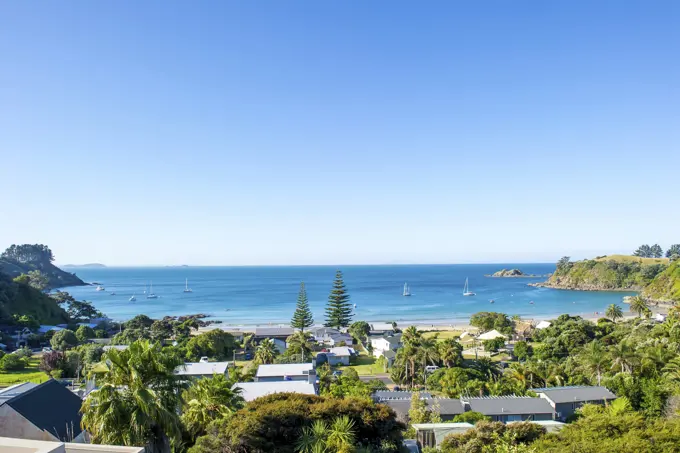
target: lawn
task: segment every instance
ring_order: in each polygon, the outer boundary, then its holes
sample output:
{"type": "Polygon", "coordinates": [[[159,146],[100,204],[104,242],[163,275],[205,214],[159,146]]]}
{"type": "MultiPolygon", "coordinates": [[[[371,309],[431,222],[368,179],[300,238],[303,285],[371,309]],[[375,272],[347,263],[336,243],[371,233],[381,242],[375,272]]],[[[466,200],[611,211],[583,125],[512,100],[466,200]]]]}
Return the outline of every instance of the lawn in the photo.
{"type": "Polygon", "coordinates": [[[423,338],[431,338],[437,336],[438,341],[449,339],[458,339],[463,332],[459,330],[444,330],[440,331],[431,331],[423,332],[423,338]]]}
{"type": "Polygon", "coordinates": [[[385,373],[384,368],[381,366],[376,364],[376,358],[365,355],[360,355],[354,360],[356,360],[355,364],[349,366],[343,367],[338,368],[343,369],[351,368],[355,370],[359,376],[363,376],[379,374],[385,373]]]}
{"type": "Polygon", "coordinates": [[[25,382],[41,383],[47,381],[50,377],[46,374],[38,369],[39,359],[35,358],[31,358],[29,362],[29,366],[23,370],[6,372],[0,371],[0,388],[9,386],[25,382]]]}

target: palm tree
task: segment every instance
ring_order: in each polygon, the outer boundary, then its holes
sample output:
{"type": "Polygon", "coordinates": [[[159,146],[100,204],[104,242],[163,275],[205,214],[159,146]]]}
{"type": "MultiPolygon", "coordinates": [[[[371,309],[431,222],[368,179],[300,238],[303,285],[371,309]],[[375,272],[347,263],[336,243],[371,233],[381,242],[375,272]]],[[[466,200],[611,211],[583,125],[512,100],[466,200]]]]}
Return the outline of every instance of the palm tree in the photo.
{"type": "Polygon", "coordinates": [[[615,322],[619,319],[623,319],[623,311],[621,307],[617,304],[610,304],[607,308],[605,314],[608,318],[615,322]]]}
{"type": "Polygon", "coordinates": [[[301,435],[296,444],[296,451],[300,453],[324,453],[353,451],[355,442],[354,421],[347,416],[343,416],[334,419],[330,427],[322,420],[316,420],[311,426],[303,427],[301,435]]]}
{"type": "Polygon", "coordinates": [[[621,342],[611,347],[610,352],[612,359],[612,368],[620,366],[621,372],[631,372],[636,359],[636,355],[634,350],[630,344],[626,341],[621,341],[621,342]]]}
{"type": "Polygon", "coordinates": [[[585,346],[580,357],[586,368],[596,375],[598,387],[601,384],[602,372],[608,363],[608,359],[605,348],[600,341],[594,340],[585,346]]]}
{"type": "Polygon", "coordinates": [[[632,298],[630,302],[630,311],[637,314],[639,318],[644,314],[651,313],[649,306],[645,299],[638,295],[632,298]]]}
{"type": "Polygon", "coordinates": [[[501,371],[496,363],[492,361],[489,357],[481,357],[474,361],[471,367],[472,368],[478,371],[487,379],[491,379],[497,377],[501,375],[501,371]]]}
{"type": "Polygon", "coordinates": [[[240,394],[241,388],[231,389],[231,382],[222,374],[215,375],[211,378],[205,378],[197,380],[187,389],[182,393],[183,409],[181,419],[184,425],[194,438],[204,434],[207,426],[213,421],[230,415],[243,406],[244,401],[240,394]]]}
{"type": "Polygon", "coordinates": [[[411,387],[415,386],[416,368],[416,362],[420,353],[420,349],[422,338],[422,334],[413,326],[409,326],[404,332],[402,336],[403,348],[401,349],[402,355],[408,362],[409,367],[406,374],[406,378],[410,377],[411,387]]]}
{"type": "Polygon", "coordinates": [[[277,350],[275,345],[272,339],[266,338],[262,340],[257,348],[255,355],[255,359],[261,364],[269,364],[273,363],[274,359],[277,354],[277,350]]]}
{"type": "Polygon", "coordinates": [[[671,360],[666,364],[662,370],[664,377],[672,382],[676,383],[680,383],[680,356],[677,356],[671,360]]]}
{"type": "Polygon", "coordinates": [[[438,345],[438,351],[440,359],[446,367],[452,367],[457,365],[462,362],[462,352],[463,348],[461,344],[454,339],[448,339],[441,341],[438,345]]]}
{"type": "Polygon", "coordinates": [[[180,438],[180,422],[178,414],[179,400],[178,395],[182,385],[174,373],[175,368],[183,363],[176,355],[165,353],[159,343],[151,343],[145,340],[133,342],[125,351],[110,350],[103,356],[109,369],[102,379],[101,388],[90,393],[83,403],[81,410],[83,414],[81,425],[91,434],[92,443],[131,446],[145,446],[148,453],[169,453],[171,442],[178,442],[180,438]]]}
{"type": "Polygon", "coordinates": [[[302,356],[302,360],[304,363],[304,356],[311,357],[312,350],[311,335],[309,332],[298,331],[294,333],[294,334],[287,338],[287,342],[290,354],[298,354],[302,356]]]}

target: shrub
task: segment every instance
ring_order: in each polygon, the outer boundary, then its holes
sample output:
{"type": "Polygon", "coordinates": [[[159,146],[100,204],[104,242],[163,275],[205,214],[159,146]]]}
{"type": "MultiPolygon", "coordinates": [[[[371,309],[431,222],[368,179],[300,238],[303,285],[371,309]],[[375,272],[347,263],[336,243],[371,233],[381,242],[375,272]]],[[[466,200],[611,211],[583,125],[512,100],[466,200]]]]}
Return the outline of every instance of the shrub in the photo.
{"type": "Polygon", "coordinates": [[[95,338],[96,335],[93,329],[88,326],[84,325],[82,325],[76,330],[75,334],[79,342],[83,343],[92,338],[95,338]]]}
{"type": "Polygon", "coordinates": [[[31,349],[27,347],[23,347],[12,353],[18,357],[23,358],[28,358],[32,357],[33,353],[31,349]]]}
{"type": "Polygon", "coordinates": [[[5,371],[14,371],[21,370],[25,368],[26,364],[24,359],[15,354],[8,354],[0,358],[0,370],[5,371]]]}
{"type": "Polygon", "coordinates": [[[55,333],[50,341],[50,343],[53,349],[62,351],[74,347],[78,344],[78,340],[74,332],[68,329],[64,329],[55,333]]]}
{"type": "Polygon", "coordinates": [[[479,412],[472,411],[468,411],[461,414],[455,416],[452,421],[456,423],[468,423],[475,424],[480,421],[490,421],[491,418],[479,412]]]}

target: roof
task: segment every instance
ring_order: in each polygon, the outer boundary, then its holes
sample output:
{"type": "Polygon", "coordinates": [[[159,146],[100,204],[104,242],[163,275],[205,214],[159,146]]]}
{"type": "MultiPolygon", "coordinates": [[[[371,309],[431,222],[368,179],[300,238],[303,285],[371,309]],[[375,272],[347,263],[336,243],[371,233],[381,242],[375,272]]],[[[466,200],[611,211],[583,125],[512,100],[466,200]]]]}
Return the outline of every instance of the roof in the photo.
{"type": "Polygon", "coordinates": [[[174,370],[176,375],[188,375],[201,376],[217,374],[225,374],[229,364],[229,362],[196,362],[192,363],[186,363],[174,370]]]}
{"type": "MultiPolygon", "coordinates": [[[[443,416],[452,416],[464,413],[465,410],[461,401],[457,399],[441,398],[424,398],[428,410],[432,410],[436,404],[439,404],[439,413],[443,416]]],[[[399,415],[406,417],[409,412],[411,403],[410,399],[386,399],[378,401],[378,404],[382,404],[386,405],[396,412],[399,415]]]]}
{"type": "Polygon", "coordinates": [[[0,405],[13,398],[33,388],[38,386],[38,384],[29,382],[18,384],[0,390],[0,405]]]}
{"type": "MultiPolygon", "coordinates": [[[[373,393],[373,397],[376,401],[391,400],[406,400],[410,401],[414,392],[406,391],[400,391],[380,390],[373,393]]],[[[429,393],[425,392],[421,392],[420,395],[421,399],[427,399],[433,396],[429,393]]]]}
{"type": "Polygon", "coordinates": [[[54,441],[40,441],[27,439],[0,437],[0,451],[18,453],[144,453],[144,447],[130,447],[106,445],[75,443],[65,443],[54,441]]]}
{"type": "Polygon", "coordinates": [[[480,335],[478,338],[480,340],[490,340],[498,338],[506,338],[506,335],[503,334],[494,329],[490,331],[480,335]]]}
{"type": "Polygon", "coordinates": [[[269,327],[267,328],[256,328],[254,335],[258,337],[283,336],[290,336],[294,333],[294,329],[289,327],[269,327]]]}
{"type": "Polygon", "coordinates": [[[57,331],[63,330],[65,329],[57,326],[47,325],[42,325],[38,328],[38,332],[43,333],[45,333],[52,330],[57,331]]]}
{"type": "Polygon", "coordinates": [[[345,346],[343,347],[334,347],[329,349],[329,353],[334,355],[337,357],[350,357],[354,355],[355,353],[354,349],[345,346]]]}
{"type": "Polygon", "coordinates": [[[553,414],[554,410],[548,401],[543,398],[531,397],[519,397],[515,396],[499,397],[492,397],[468,398],[463,399],[469,404],[472,411],[480,412],[485,415],[501,415],[524,414],[553,414]]]}
{"type": "Polygon", "coordinates": [[[541,321],[536,325],[536,329],[543,329],[547,328],[551,326],[551,323],[548,321],[541,321]]]}
{"type": "Polygon", "coordinates": [[[609,400],[613,400],[618,397],[604,386],[566,386],[564,387],[555,387],[532,389],[535,393],[542,393],[555,403],[580,402],[586,401],[609,400]]]}
{"type": "Polygon", "coordinates": [[[113,349],[120,351],[124,351],[124,350],[128,349],[129,345],[106,345],[102,347],[103,351],[107,351],[113,349]]]}
{"type": "Polygon", "coordinates": [[[257,372],[256,377],[268,377],[291,376],[297,376],[308,375],[314,368],[312,363],[303,363],[301,364],[281,364],[259,365],[257,372]]]}
{"type": "Polygon", "coordinates": [[[413,424],[412,426],[419,431],[432,431],[435,436],[435,441],[437,445],[441,444],[445,437],[451,434],[458,434],[463,433],[475,427],[469,423],[424,423],[422,424],[413,424]]]}
{"type": "Polygon", "coordinates": [[[243,390],[241,394],[245,401],[251,401],[257,398],[271,394],[288,392],[304,394],[316,395],[315,385],[304,381],[276,381],[274,382],[246,382],[233,384],[232,389],[237,387],[243,390]]]}
{"type": "Polygon", "coordinates": [[[52,379],[24,391],[4,403],[9,406],[38,428],[48,432],[61,440],[76,438],[82,431],[80,424],[81,420],[80,410],[82,402],[80,398],[57,381],[52,379]]]}
{"type": "Polygon", "coordinates": [[[395,346],[399,344],[401,341],[401,334],[395,334],[393,335],[388,335],[377,337],[371,338],[371,341],[386,340],[391,346],[395,346]]]}
{"type": "Polygon", "coordinates": [[[392,331],[394,330],[394,326],[390,323],[383,323],[377,322],[379,323],[374,323],[370,324],[370,330],[373,331],[392,331]]]}
{"type": "Polygon", "coordinates": [[[318,336],[333,335],[341,334],[340,330],[330,327],[320,327],[322,328],[314,329],[313,332],[314,336],[318,336]]]}
{"type": "Polygon", "coordinates": [[[475,427],[471,424],[466,422],[457,422],[455,423],[426,423],[412,424],[412,426],[418,430],[424,430],[450,427],[457,428],[463,428],[467,429],[475,427]]]}

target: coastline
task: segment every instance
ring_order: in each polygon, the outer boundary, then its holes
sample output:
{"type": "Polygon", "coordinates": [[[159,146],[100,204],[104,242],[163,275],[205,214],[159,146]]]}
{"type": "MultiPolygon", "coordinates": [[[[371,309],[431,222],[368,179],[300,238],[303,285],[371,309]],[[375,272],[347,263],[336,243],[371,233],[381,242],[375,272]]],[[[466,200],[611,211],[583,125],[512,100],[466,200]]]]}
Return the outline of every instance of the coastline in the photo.
{"type": "Polygon", "coordinates": [[[642,288],[631,288],[627,289],[619,288],[614,289],[600,288],[590,287],[592,288],[575,287],[559,286],[545,282],[540,282],[536,283],[528,283],[527,286],[539,288],[546,288],[558,290],[571,291],[596,292],[633,292],[638,293],[642,291],[642,288]]]}

